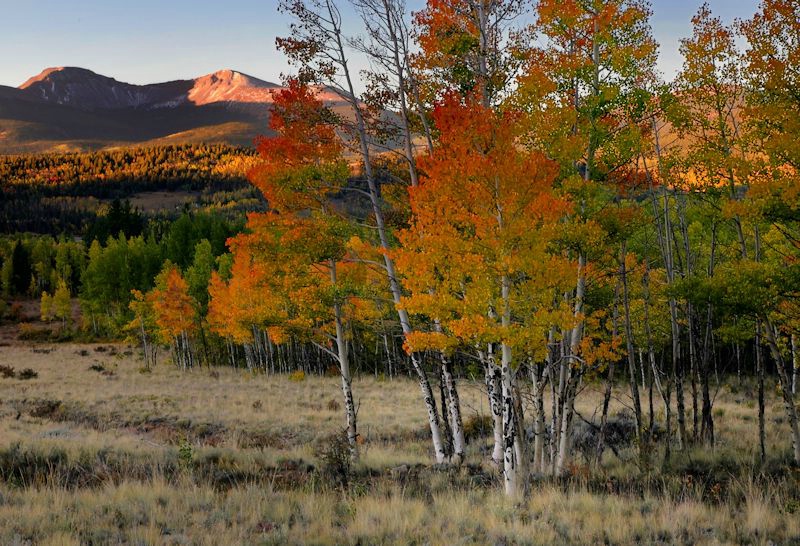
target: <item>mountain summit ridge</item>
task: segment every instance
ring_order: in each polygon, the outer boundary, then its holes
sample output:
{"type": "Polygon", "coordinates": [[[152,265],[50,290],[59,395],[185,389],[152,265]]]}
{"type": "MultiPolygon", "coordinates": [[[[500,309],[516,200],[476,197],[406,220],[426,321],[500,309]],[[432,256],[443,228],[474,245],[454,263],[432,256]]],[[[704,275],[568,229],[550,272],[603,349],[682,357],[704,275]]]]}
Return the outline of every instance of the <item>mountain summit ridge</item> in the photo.
{"type": "MultiPolygon", "coordinates": [[[[237,145],[251,145],[256,135],[269,133],[268,122],[273,102],[273,93],[283,87],[228,67],[199,77],[146,84],[131,84],[77,66],[60,66],[46,68],[17,87],[0,86],[0,154],[10,154],[57,151],[81,151],[120,146],[150,144],[220,142],[237,145]]],[[[320,88],[317,97],[344,116],[352,115],[350,107],[334,89],[320,88]]]]}
{"type": "Polygon", "coordinates": [[[272,90],[281,88],[278,84],[271,83],[232,69],[222,69],[212,73],[186,80],[181,79],[147,84],[131,84],[79,67],[51,67],[30,78],[18,87],[24,98],[69,106],[83,110],[92,111],[106,109],[169,107],[189,102],[198,105],[226,102],[257,103],[269,104],[272,100],[272,90]]]}

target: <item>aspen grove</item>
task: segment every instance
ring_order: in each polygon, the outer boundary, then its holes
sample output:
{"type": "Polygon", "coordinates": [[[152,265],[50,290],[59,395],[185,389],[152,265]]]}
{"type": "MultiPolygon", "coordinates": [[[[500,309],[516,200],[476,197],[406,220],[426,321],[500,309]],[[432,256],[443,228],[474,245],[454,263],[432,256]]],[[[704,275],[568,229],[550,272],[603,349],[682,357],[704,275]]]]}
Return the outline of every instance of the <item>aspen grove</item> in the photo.
{"type": "MultiPolygon", "coordinates": [[[[756,16],[727,26],[704,4],[692,19],[693,32],[680,42],[683,65],[674,80],[666,83],[656,68],[658,45],[652,35],[648,0],[430,0],[413,14],[402,0],[281,0],[280,9],[293,18],[289,34],[277,43],[294,70],[274,96],[268,130],[256,143],[258,157],[249,162],[248,179],[264,196],[268,210],[250,212],[243,230],[229,238],[221,256],[206,239],[183,264],[166,261],[153,285],[133,292],[121,308],[130,335],[141,342],[148,368],[156,364],[159,346],[169,346],[174,362],[184,370],[213,359],[214,339],[225,348],[216,358],[258,373],[329,371],[340,377],[344,434],[352,461],[360,452],[358,374],[409,375],[418,383],[431,462],[458,465],[467,463],[466,417],[458,394],[465,381],[478,378],[490,415],[492,446],[480,455],[497,469],[498,482],[510,498],[529,494],[532,479],[559,478],[573,473],[577,462],[600,466],[610,430],[609,402],[621,399],[630,412],[637,456],[642,467],[682,456],[692,444],[716,448],[715,400],[722,383],[753,375],[757,385],[753,410],[759,429],[761,461],[766,460],[764,394],[775,380],[790,433],[783,444],[800,466],[800,427],[797,396],[800,364],[800,0],[762,0],[756,16]],[[578,415],[576,403],[589,383],[600,384],[604,399],[593,416],[578,415]],[[575,425],[586,420],[594,432],[591,447],[575,445],[575,425]],[[353,57],[368,58],[370,70],[355,72],[353,57]],[[345,108],[331,108],[331,92],[345,108]]],[[[67,323],[69,286],[56,279],[54,297],[44,292],[42,314],[67,323]]],[[[88,252],[87,280],[107,251],[96,242],[88,252]]],[[[85,280],[81,305],[92,310],[96,292],[85,280]]],[[[149,242],[132,238],[125,244],[146,255],[149,242]]]]}

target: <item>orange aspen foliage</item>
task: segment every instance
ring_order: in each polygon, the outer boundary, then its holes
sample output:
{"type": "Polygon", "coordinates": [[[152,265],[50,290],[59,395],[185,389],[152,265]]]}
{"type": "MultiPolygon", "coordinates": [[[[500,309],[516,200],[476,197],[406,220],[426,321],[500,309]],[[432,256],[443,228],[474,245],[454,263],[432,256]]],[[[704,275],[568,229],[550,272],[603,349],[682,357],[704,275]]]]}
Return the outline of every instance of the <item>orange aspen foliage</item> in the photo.
{"type": "Polygon", "coordinates": [[[800,132],[800,100],[796,91],[800,86],[800,76],[797,69],[800,64],[800,0],[763,0],[759,10],[751,20],[741,23],[740,30],[747,40],[745,75],[751,84],[746,109],[748,119],[765,139],[765,146],[769,154],[784,163],[791,164],[795,169],[800,167],[800,146],[796,137],[800,132]]]}
{"type": "Polygon", "coordinates": [[[231,279],[226,283],[216,272],[212,273],[209,288],[210,301],[207,319],[212,331],[237,343],[243,344],[252,341],[253,327],[272,328],[271,335],[272,340],[277,343],[281,337],[278,326],[283,315],[280,298],[276,298],[268,280],[273,273],[266,263],[255,261],[245,252],[234,252],[234,260],[231,271],[231,279]]]}
{"type": "Polygon", "coordinates": [[[194,332],[197,326],[195,312],[196,307],[193,299],[189,294],[187,283],[176,266],[171,266],[159,275],[157,279],[157,286],[148,294],[147,299],[151,303],[155,317],[155,321],[162,341],[170,344],[174,339],[184,334],[190,334],[194,332]]]}
{"type": "Polygon", "coordinates": [[[343,320],[352,315],[353,308],[347,306],[355,294],[358,281],[352,277],[360,266],[349,262],[347,244],[352,232],[351,224],[337,209],[332,198],[342,190],[349,176],[348,164],[341,158],[342,144],[335,131],[334,118],[310,87],[292,78],[286,88],[276,93],[270,127],[277,135],[259,138],[257,146],[262,160],[249,174],[250,179],[267,197],[272,213],[250,214],[246,231],[228,241],[234,259],[231,279],[226,283],[217,276],[212,279],[209,290],[212,298],[209,310],[209,322],[215,331],[242,344],[251,339],[253,326],[269,330],[274,342],[290,335],[330,345],[335,328],[332,324],[334,305],[342,306],[343,320]]]}
{"type": "Polygon", "coordinates": [[[463,104],[452,94],[434,110],[434,119],[441,134],[438,146],[430,156],[421,159],[420,163],[425,176],[418,187],[410,189],[413,218],[410,227],[399,234],[403,248],[397,250],[397,262],[410,293],[402,303],[410,312],[427,316],[441,324],[443,332],[416,332],[406,337],[408,351],[430,348],[446,350],[460,344],[502,342],[521,349],[526,355],[541,357],[549,326],[570,320],[568,312],[553,305],[554,295],[575,282],[574,264],[548,252],[548,246],[557,233],[557,222],[568,209],[567,203],[555,197],[551,189],[558,168],[540,153],[524,151],[517,146],[518,115],[513,112],[497,113],[471,100],[463,104]],[[502,326],[501,315],[511,313],[511,325],[502,326]],[[503,278],[510,281],[509,295],[503,293],[503,278]]]}
{"type": "Polygon", "coordinates": [[[416,39],[421,52],[413,58],[413,67],[420,75],[425,98],[431,101],[441,98],[443,92],[456,92],[462,95],[476,94],[485,105],[495,104],[505,91],[507,86],[519,64],[517,37],[513,24],[524,11],[525,1],[519,0],[428,0],[424,9],[415,14],[416,39]]]}
{"type": "Polygon", "coordinates": [[[740,55],[736,47],[736,37],[732,28],[725,26],[719,18],[713,15],[708,5],[704,3],[692,19],[693,35],[681,41],[680,49],[685,62],[675,81],[676,101],[668,111],[668,117],[680,136],[686,140],[684,159],[678,163],[674,178],[683,181],[685,186],[708,190],[727,187],[731,197],[735,196],[735,186],[747,184],[748,166],[747,142],[740,131],[740,111],[745,99],[740,55]]]}
{"type": "Polygon", "coordinates": [[[800,0],[763,0],[759,10],[751,20],[741,23],[739,28],[747,41],[745,56],[744,75],[749,84],[744,111],[749,136],[760,143],[766,156],[754,180],[751,197],[756,198],[758,207],[769,215],[791,217],[800,207],[800,142],[797,137],[800,132],[800,97],[797,91],[800,86],[800,75],[797,69],[800,64],[800,0]]]}
{"type": "Polygon", "coordinates": [[[523,53],[527,60],[517,79],[518,86],[511,100],[520,108],[529,113],[527,141],[559,162],[570,172],[579,164],[586,179],[602,181],[606,176],[637,157],[642,148],[641,140],[649,133],[649,126],[639,127],[639,123],[646,115],[646,109],[657,78],[654,70],[658,47],[649,26],[650,6],[645,0],[542,0],[537,3],[536,22],[531,29],[540,39],[541,44],[523,53]]]}
{"type": "Polygon", "coordinates": [[[277,135],[270,137],[259,137],[256,146],[262,160],[249,173],[249,180],[263,192],[273,210],[284,212],[297,212],[306,209],[326,208],[329,195],[339,192],[348,175],[348,166],[341,158],[342,144],[336,133],[335,116],[317,97],[313,89],[296,79],[288,79],[287,87],[275,93],[269,127],[277,135]]]}

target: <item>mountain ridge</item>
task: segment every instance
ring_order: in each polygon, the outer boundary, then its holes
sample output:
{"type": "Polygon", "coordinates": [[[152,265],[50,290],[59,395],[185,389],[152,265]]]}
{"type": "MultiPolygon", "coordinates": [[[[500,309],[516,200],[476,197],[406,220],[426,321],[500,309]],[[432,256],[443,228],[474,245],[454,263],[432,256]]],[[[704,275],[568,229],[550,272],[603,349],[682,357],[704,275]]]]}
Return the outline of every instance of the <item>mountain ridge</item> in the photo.
{"type": "MultiPolygon", "coordinates": [[[[129,145],[141,145],[168,140],[176,143],[219,142],[237,145],[251,145],[258,134],[268,134],[268,121],[275,91],[281,89],[280,85],[228,68],[193,78],[146,84],[132,84],[79,67],[48,67],[16,87],[0,86],[0,154],[74,150],[82,151],[129,145]]],[[[334,109],[348,109],[342,98],[330,89],[321,89],[318,96],[334,109]]]]}
{"type": "Polygon", "coordinates": [[[232,69],[225,69],[187,80],[180,79],[146,84],[131,84],[79,67],[51,67],[30,78],[17,88],[28,99],[71,106],[84,110],[131,108],[169,107],[188,102],[199,105],[223,102],[270,103],[272,91],[282,86],[265,81],[232,69]]]}

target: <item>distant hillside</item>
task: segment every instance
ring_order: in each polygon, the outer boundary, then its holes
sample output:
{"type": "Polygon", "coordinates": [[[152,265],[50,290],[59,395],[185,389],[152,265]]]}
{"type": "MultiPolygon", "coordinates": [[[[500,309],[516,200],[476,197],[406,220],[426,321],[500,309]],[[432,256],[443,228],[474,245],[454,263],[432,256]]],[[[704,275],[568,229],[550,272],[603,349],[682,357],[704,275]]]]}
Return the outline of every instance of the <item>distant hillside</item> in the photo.
{"type": "Polygon", "coordinates": [[[104,209],[113,199],[128,200],[145,214],[171,218],[185,210],[212,212],[233,221],[242,222],[246,212],[264,209],[265,202],[262,195],[246,179],[245,175],[256,158],[255,150],[220,144],[209,145],[183,144],[182,145],[144,146],[80,153],[55,153],[0,156],[0,233],[32,232],[81,236],[104,214],[104,209]]]}
{"type": "MultiPolygon", "coordinates": [[[[251,145],[256,135],[266,133],[273,92],[281,86],[232,70],[223,70],[193,79],[143,85],[127,84],[82,68],[61,67],[48,69],[29,79],[18,88],[0,86],[0,155],[49,151],[79,151],[140,144],[166,144],[216,142],[237,145],[251,145]]],[[[344,105],[339,95],[326,91],[320,95],[330,106],[339,109],[344,105]]]]}

